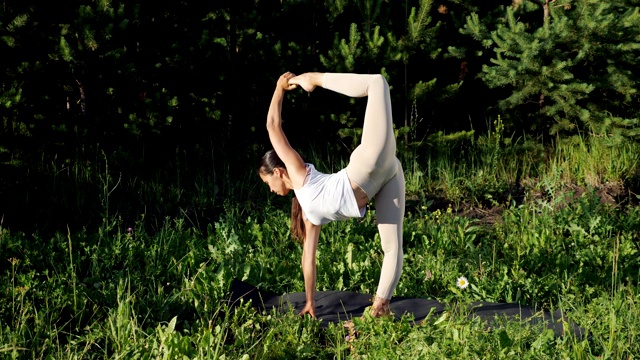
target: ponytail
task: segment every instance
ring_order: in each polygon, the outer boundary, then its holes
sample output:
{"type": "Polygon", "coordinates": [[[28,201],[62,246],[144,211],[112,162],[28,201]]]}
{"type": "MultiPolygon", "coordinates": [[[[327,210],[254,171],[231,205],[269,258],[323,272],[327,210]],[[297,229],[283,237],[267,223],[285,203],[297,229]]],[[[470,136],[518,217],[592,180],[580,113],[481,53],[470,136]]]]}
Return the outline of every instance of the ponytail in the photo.
{"type": "MultiPolygon", "coordinates": [[[[293,240],[301,245],[304,244],[305,237],[306,235],[302,209],[296,197],[292,197],[291,218],[291,228],[290,232],[293,240]]],[[[258,170],[259,174],[267,175],[272,174],[275,168],[286,169],[285,165],[274,150],[268,150],[262,158],[260,166],[258,170]]]]}
{"type": "Polygon", "coordinates": [[[302,245],[304,244],[305,236],[306,235],[302,209],[296,197],[292,197],[291,218],[291,228],[290,232],[293,240],[298,243],[302,245]]]}

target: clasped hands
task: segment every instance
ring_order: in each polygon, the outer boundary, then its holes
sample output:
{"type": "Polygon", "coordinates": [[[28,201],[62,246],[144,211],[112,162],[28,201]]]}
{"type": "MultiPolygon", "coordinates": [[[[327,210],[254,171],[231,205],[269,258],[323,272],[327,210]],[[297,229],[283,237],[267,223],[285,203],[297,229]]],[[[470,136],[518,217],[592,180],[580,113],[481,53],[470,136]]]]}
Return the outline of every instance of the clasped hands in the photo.
{"type": "Polygon", "coordinates": [[[289,80],[295,77],[296,77],[296,75],[290,72],[286,72],[280,76],[277,82],[277,86],[282,89],[286,91],[292,90],[296,88],[297,88],[297,84],[289,83],[289,80]]]}

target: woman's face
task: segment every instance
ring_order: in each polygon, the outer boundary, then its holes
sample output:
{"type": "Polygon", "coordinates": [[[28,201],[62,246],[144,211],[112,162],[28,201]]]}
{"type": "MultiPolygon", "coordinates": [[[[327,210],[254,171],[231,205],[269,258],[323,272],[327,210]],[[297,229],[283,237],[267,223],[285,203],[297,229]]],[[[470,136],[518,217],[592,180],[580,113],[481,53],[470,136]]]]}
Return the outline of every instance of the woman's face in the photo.
{"type": "Polygon", "coordinates": [[[260,176],[264,183],[268,185],[271,192],[275,193],[281,196],[286,196],[290,190],[286,185],[283,179],[284,175],[285,177],[286,172],[279,168],[275,168],[272,174],[266,174],[260,173],[260,176]]]}

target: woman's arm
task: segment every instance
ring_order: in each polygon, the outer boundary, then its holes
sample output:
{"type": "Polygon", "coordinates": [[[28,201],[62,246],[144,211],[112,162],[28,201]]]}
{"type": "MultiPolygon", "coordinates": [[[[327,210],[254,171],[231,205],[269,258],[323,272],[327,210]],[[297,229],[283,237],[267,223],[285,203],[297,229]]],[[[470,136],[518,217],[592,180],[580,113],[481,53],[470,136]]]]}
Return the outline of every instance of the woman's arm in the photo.
{"type": "Polygon", "coordinates": [[[306,172],[305,164],[300,156],[291,146],[282,128],[282,104],[285,92],[297,87],[297,85],[289,84],[288,80],[296,75],[289,73],[284,73],[278,80],[270,105],[268,113],[266,126],[269,134],[269,138],[274,149],[279,158],[283,161],[287,169],[289,176],[293,183],[294,188],[298,188],[302,186],[306,172]]]}
{"type": "Polygon", "coordinates": [[[315,298],[314,300],[316,284],[316,253],[321,227],[320,225],[315,225],[305,219],[305,231],[306,229],[305,241],[303,245],[302,268],[305,284],[306,302],[305,306],[300,313],[300,315],[309,314],[315,318],[315,298]]]}

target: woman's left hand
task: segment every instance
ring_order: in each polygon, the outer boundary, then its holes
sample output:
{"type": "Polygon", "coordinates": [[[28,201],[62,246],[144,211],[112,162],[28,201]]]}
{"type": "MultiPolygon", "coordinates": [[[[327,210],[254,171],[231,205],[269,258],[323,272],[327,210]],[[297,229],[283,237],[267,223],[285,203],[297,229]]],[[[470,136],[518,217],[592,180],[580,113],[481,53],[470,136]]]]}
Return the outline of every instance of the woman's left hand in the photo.
{"type": "Polygon", "coordinates": [[[289,84],[289,80],[297,75],[290,72],[287,72],[280,76],[280,77],[277,82],[277,86],[281,88],[286,91],[288,91],[297,88],[297,84],[289,84]]]}
{"type": "Polygon", "coordinates": [[[301,316],[305,316],[303,315],[308,314],[313,317],[312,318],[316,319],[315,308],[315,302],[307,301],[304,308],[303,308],[299,314],[301,316]]]}

